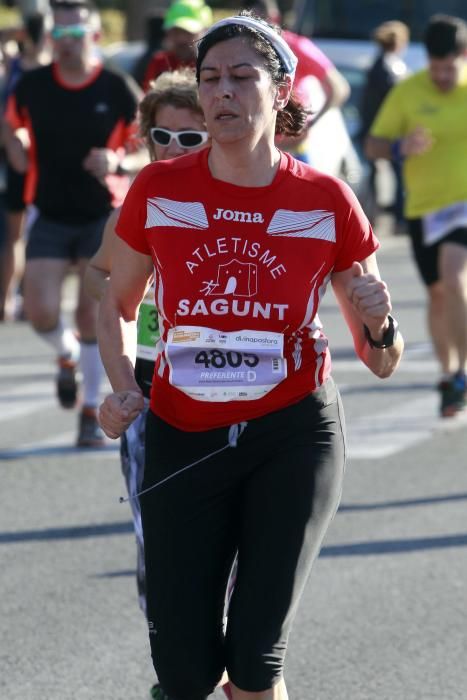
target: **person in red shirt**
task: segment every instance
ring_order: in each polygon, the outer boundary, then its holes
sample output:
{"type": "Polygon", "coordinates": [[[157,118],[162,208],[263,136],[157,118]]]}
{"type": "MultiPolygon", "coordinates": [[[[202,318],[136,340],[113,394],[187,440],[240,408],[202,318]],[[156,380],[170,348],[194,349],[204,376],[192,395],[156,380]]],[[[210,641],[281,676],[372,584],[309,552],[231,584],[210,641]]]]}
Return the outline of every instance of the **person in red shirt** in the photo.
{"type": "MultiPolygon", "coordinates": [[[[297,58],[297,65],[294,83],[294,92],[301,104],[308,113],[308,117],[305,127],[300,134],[294,137],[279,139],[279,145],[281,149],[289,151],[298,159],[315,166],[313,155],[313,137],[312,128],[328,111],[344,104],[350,95],[350,86],[347,80],[331,61],[310,38],[295,33],[289,30],[283,29],[281,35],[287,43],[297,58]]],[[[281,24],[281,15],[276,0],[243,0],[243,7],[258,16],[278,26],[281,24]]]]}
{"type": "Polygon", "coordinates": [[[390,292],[380,277],[374,253],[379,245],[355,197],[344,183],[318,172],[276,148],[275,134],[291,136],[301,131],[307,115],[291,95],[296,57],[274,28],[248,13],[216,22],[200,42],[197,65],[200,98],[212,146],[197,153],[145,167],[131,187],[119,218],[110,283],[100,306],[99,339],[103,360],[114,391],[100,407],[99,420],[108,437],[117,438],[141,412],[144,402],[133,372],[135,318],[149,278],[153,275],[161,335],[158,347],[147,422],[145,474],[140,497],[146,553],[147,609],[152,657],[166,700],[206,700],[226,671],[234,700],[288,700],[283,671],[288,636],[307,577],[340,501],[345,459],[342,403],[332,378],[328,343],[318,315],[320,300],[331,282],[359,357],[377,377],[389,377],[400,361],[404,343],[391,314],[390,292]],[[223,621],[225,590],[236,551],[239,564],[226,627],[223,621]]]}
{"type": "Polygon", "coordinates": [[[165,48],[154,53],[147,67],[142,84],[143,90],[147,91],[151,81],[155,80],[160,74],[166,71],[172,71],[184,67],[195,68],[196,56],[196,44],[202,33],[212,22],[212,13],[210,7],[204,4],[203,0],[176,0],[169,8],[164,19],[163,27],[165,31],[165,48]]]}
{"type": "MultiPolygon", "coordinates": [[[[331,107],[338,107],[345,103],[350,95],[350,85],[346,79],[317,45],[309,38],[284,29],[281,34],[298,59],[294,83],[294,92],[304,107],[313,110],[312,116],[309,123],[316,123],[331,107]],[[324,94],[324,101],[318,112],[314,109],[312,97],[310,93],[310,78],[315,78],[320,84],[324,94]]],[[[277,25],[281,25],[281,15],[276,0],[243,0],[243,7],[252,11],[256,15],[277,25]]]]}

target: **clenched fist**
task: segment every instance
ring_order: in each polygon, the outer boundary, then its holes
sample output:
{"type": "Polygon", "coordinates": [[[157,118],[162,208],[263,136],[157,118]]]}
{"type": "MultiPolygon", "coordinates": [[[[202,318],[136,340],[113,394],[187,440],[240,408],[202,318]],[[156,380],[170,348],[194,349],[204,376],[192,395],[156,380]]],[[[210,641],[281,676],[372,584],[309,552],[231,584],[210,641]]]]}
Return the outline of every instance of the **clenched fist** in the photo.
{"type": "Polygon", "coordinates": [[[144,400],[142,392],[135,391],[124,391],[116,392],[106,397],[99,409],[99,422],[106,435],[112,439],[118,438],[129,426],[141,412],[144,407],[144,400]]]}
{"type": "Polygon", "coordinates": [[[371,273],[365,273],[360,262],[353,262],[352,269],[353,276],[346,289],[347,295],[355,310],[361,318],[363,324],[367,326],[372,337],[376,339],[381,336],[387,325],[387,317],[392,308],[389,294],[386,283],[371,273]]]}

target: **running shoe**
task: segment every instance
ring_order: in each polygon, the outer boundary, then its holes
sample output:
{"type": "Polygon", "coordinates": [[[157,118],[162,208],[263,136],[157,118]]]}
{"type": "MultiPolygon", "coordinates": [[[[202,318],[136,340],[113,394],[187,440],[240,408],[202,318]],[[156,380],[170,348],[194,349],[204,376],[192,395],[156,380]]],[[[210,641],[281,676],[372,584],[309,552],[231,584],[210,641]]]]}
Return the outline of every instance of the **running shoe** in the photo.
{"type": "Polygon", "coordinates": [[[79,420],[79,429],[77,441],[77,447],[103,447],[105,444],[105,435],[97,420],[97,410],[92,407],[83,407],[79,420]]]}
{"type": "Polygon", "coordinates": [[[70,409],[75,407],[77,401],[78,391],[78,385],[76,376],[77,368],[77,363],[68,358],[60,357],[58,359],[59,370],[56,378],[57,396],[61,406],[66,409],[70,409]]]}
{"type": "Polygon", "coordinates": [[[440,412],[442,417],[453,417],[465,408],[466,402],[466,376],[462,373],[456,373],[452,378],[441,381],[438,386],[441,396],[441,401],[440,412]]]}
{"type": "Polygon", "coordinates": [[[153,685],[151,689],[150,690],[150,698],[153,700],[170,700],[169,696],[167,695],[161,687],[160,684],[156,683],[158,684],[153,685]]]}

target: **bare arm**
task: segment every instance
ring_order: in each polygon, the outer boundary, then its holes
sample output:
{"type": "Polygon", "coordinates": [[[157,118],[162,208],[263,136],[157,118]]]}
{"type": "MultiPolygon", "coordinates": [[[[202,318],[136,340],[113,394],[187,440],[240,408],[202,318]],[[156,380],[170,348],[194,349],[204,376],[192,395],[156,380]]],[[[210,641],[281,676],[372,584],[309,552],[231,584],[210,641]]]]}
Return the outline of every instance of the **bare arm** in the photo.
{"type": "Polygon", "coordinates": [[[99,309],[98,336],[99,347],[103,363],[114,391],[100,407],[99,419],[104,430],[109,437],[116,438],[126,429],[142,410],[144,403],[142,393],[134,377],[134,366],[136,346],[136,322],[139,305],[144,295],[148,281],[152,273],[152,262],[150,257],[135,251],[116,235],[113,246],[112,269],[109,283],[102,298],[99,309]]]}
{"type": "Polygon", "coordinates": [[[98,250],[90,260],[85,272],[84,285],[86,292],[97,301],[100,301],[107,287],[112,267],[112,257],[116,239],[115,228],[120,211],[120,209],[116,209],[110,214],[105,226],[102,241],[98,250]]]}
{"type": "Polygon", "coordinates": [[[365,156],[370,160],[382,159],[391,160],[392,158],[391,148],[393,141],[388,139],[376,137],[369,135],[366,139],[364,145],[365,156]]]}
{"type": "Polygon", "coordinates": [[[334,292],[342,312],[353,338],[355,350],[358,356],[367,367],[376,375],[381,378],[389,377],[397,367],[400,361],[403,350],[404,344],[401,334],[397,333],[394,344],[386,349],[371,348],[365,336],[364,324],[368,327],[371,337],[376,341],[381,341],[384,331],[389,327],[388,315],[392,308],[390,299],[390,295],[386,285],[381,279],[378,268],[375,255],[371,255],[360,263],[354,263],[352,267],[344,271],[333,274],[331,279],[334,292]]]}
{"type": "Polygon", "coordinates": [[[350,86],[347,80],[337,68],[333,67],[327,71],[323,84],[324,89],[327,95],[327,108],[338,107],[344,104],[350,96],[350,86]]]}
{"type": "Polygon", "coordinates": [[[335,67],[331,67],[327,72],[321,84],[325,94],[325,102],[319,111],[313,116],[307,128],[312,128],[323,115],[330,109],[334,107],[340,107],[347,100],[350,95],[350,87],[348,81],[335,67]]]}
{"type": "MultiPolygon", "coordinates": [[[[141,139],[135,140],[131,136],[125,145],[120,146],[118,149],[92,147],[83,161],[83,168],[99,180],[103,180],[107,175],[123,175],[134,176],[146,165],[150,162],[146,146],[141,139]]],[[[133,93],[135,100],[135,104],[138,104],[144,96],[144,93],[133,79],[127,77],[127,82],[133,93]]]]}
{"type": "Polygon", "coordinates": [[[111,174],[128,175],[134,175],[150,162],[146,148],[142,145],[139,150],[123,155],[123,156],[116,151],[106,148],[92,148],[83,161],[83,168],[100,180],[111,174]]]}
{"type": "MultiPolygon", "coordinates": [[[[410,156],[414,156],[423,154],[431,148],[433,144],[433,140],[429,131],[422,127],[418,127],[399,140],[399,155],[404,158],[410,156]]],[[[388,139],[369,135],[365,142],[365,154],[369,160],[383,159],[394,160],[394,156],[392,148],[395,141],[388,139]]]]}
{"type": "Polygon", "coordinates": [[[4,119],[2,123],[2,138],[8,160],[12,168],[19,173],[24,174],[28,168],[28,155],[27,151],[29,147],[29,136],[25,128],[15,129],[4,119]]]}
{"type": "Polygon", "coordinates": [[[292,137],[284,138],[281,142],[281,148],[293,150],[308,138],[309,131],[329,109],[340,106],[347,100],[350,95],[350,85],[344,76],[335,67],[331,67],[327,72],[324,78],[320,83],[325,95],[325,100],[323,105],[317,112],[312,114],[303,133],[297,137],[292,137]]]}

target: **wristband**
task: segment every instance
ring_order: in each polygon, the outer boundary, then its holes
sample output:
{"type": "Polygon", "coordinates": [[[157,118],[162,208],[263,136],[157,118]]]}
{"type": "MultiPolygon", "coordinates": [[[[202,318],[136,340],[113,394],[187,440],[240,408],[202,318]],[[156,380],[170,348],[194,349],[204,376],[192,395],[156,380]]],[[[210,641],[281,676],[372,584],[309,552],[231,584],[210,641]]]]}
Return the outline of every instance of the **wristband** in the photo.
{"type": "Polygon", "coordinates": [[[391,159],[396,162],[402,162],[405,158],[401,151],[401,148],[402,138],[391,143],[390,149],[391,153],[391,159]]]}

